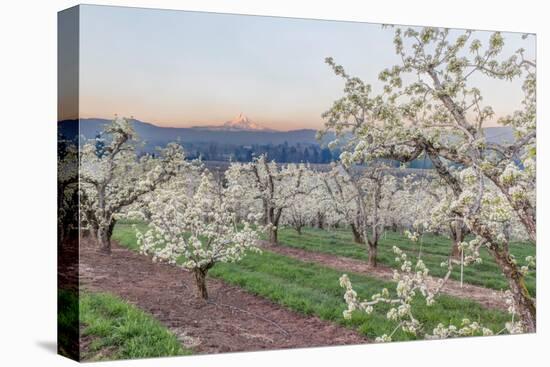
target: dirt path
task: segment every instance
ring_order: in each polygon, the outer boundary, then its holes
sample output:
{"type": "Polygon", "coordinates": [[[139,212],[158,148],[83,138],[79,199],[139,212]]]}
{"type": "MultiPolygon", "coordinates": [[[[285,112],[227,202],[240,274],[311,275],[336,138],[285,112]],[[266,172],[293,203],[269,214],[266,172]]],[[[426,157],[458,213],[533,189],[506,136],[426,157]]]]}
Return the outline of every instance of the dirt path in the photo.
{"type": "MultiPolygon", "coordinates": [[[[277,245],[272,245],[266,241],[261,241],[261,247],[269,251],[301,260],[312,262],[344,272],[352,272],[375,277],[387,280],[391,280],[393,276],[393,269],[386,266],[379,265],[375,268],[371,268],[363,261],[355,259],[318,252],[314,252],[286,246],[281,244],[277,245]]],[[[507,309],[503,296],[503,292],[479,286],[468,284],[464,284],[461,289],[460,282],[449,279],[442,290],[445,294],[462,298],[473,300],[488,308],[507,309]]],[[[434,278],[431,286],[436,287],[438,278],[434,278]]]]}
{"type": "Polygon", "coordinates": [[[211,299],[219,304],[205,304],[194,297],[194,285],[192,275],[183,269],[172,266],[152,263],[148,258],[113,243],[113,251],[110,257],[97,252],[94,246],[87,241],[81,243],[80,266],[80,281],[83,289],[113,293],[149,312],[176,334],[184,346],[192,347],[196,353],[211,353],[335,345],[367,343],[366,339],[353,331],[318,318],[301,315],[260,297],[252,295],[237,287],[229,286],[221,281],[209,279],[208,284],[211,299]],[[279,326],[272,324],[269,320],[275,321],[279,326]],[[228,305],[247,311],[243,312],[228,305]]]}

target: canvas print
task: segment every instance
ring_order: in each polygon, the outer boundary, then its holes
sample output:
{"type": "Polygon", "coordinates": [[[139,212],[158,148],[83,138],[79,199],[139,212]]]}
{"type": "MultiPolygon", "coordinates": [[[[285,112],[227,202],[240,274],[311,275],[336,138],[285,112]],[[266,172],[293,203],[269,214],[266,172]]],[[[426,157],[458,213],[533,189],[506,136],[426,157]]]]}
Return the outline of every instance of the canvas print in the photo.
{"type": "Polygon", "coordinates": [[[59,12],[58,228],[59,274],[59,353],[76,360],[89,361],[186,355],[528,333],[536,332],[536,35],[526,33],[306,19],[87,5],[82,5],[59,12]]]}

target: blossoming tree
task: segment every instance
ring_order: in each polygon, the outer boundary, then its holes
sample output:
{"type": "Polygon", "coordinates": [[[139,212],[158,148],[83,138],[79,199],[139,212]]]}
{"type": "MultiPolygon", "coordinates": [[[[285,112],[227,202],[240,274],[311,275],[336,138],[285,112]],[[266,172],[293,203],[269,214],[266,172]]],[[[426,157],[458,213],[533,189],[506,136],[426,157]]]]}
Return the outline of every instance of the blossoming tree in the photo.
{"type": "Polygon", "coordinates": [[[535,61],[527,58],[523,48],[504,56],[504,37],[496,32],[484,43],[471,30],[458,34],[450,29],[422,28],[395,29],[394,46],[401,63],[381,72],[379,78],[383,85],[383,93],[373,96],[371,85],[349,75],[329,57],[326,61],[345,82],[345,95],[334,103],[331,109],[325,113],[326,131],[334,131],[340,136],[351,132],[346,152],[341,157],[346,164],[380,158],[409,162],[425,154],[443,181],[453,192],[456,199],[449,206],[446,216],[447,221],[462,221],[475,237],[472,247],[485,246],[507,278],[515,309],[525,331],[534,332],[536,328],[536,304],[525,286],[523,274],[508,250],[510,222],[520,223],[533,244],[536,239],[535,190],[536,86],[535,61]],[[524,96],[517,111],[510,115],[503,113],[497,115],[483,100],[481,89],[475,84],[483,79],[497,81],[522,80],[524,96]],[[512,129],[514,133],[513,141],[496,142],[487,138],[485,128],[488,122],[497,120],[495,116],[505,116],[498,119],[499,123],[512,129]],[[489,182],[496,190],[488,190],[489,182]]]}
{"type": "Polygon", "coordinates": [[[75,142],[65,138],[61,133],[58,137],[58,159],[57,163],[58,171],[57,199],[58,211],[58,243],[63,246],[66,238],[77,238],[79,218],[78,217],[78,163],[78,149],[75,142]]]}
{"type": "Polygon", "coordinates": [[[283,211],[290,205],[297,195],[304,194],[305,192],[302,186],[302,180],[308,168],[303,164],[289,164],[282,166],[273,161],[269,162],[264,154],[247,163],[242,163],[232,162],[225,175],[228,183],[229,189],[239,193],[243,201],[249,202],[251,206],[256,206],[259,201],[264,215],[264,223],[267,227],[269,241],[274,244],[278,242],[278,228],[283,211]]]}
{"type": "Polygon", "coordinates": [[[138,241],[142,254],[151,254],[153,261],[160,261],[178,265],[181,260],[181,266],[192,271],[194,275],[197,289],[197,297],[208,300],[206,277],[209,270],[218,262],[232,262],[240,260],[248,250],[258,250],[255,246],[258,238],[258,231],[251,225],[256,223],[259,216],[249,215],[249,220],[243,220],[238,224],[234,205],[237,198],[231,192],[216,185],[210,173],[206,171],[201,175],[200,183],[192,195],[187,194],[185,180],[175,179],[150,195],[149,210],[151,214],[150,228],[145,234],[136,229],[138,241]]]}
{"type": "Polygon", "coordinates": [[[426,231],[438,234],[444,233],[451,239],[452,245],[449,256],[455,260],[459,258],[461,254],[460,246],[468,233],[468,229],[461,217],[454,220],[449,220],[447,213],[449,212],[451,204],[457,199],[452,189],[444,183],[438,175],[434,172],[424,171],[426,172],[412,173],[403,178],[402,187],[397,194],[394,201],[399,204],[395,215],[408,219],[408,230],[419,235],[426,231]]]}
{"type": "Polygon", "coordinates": [[[363,175],[362,187],[358,185],[355,186],[358,193],[359,207],[364,222],[363,229],[363,237],[367,239],[369,253],[368,262],[372,267],[377,267],[377,261],[378,245],[382,234],[389,220],[390,209],[394,206],[394,196],[398,189],[395,177],[389,171],[387,166],[378,162],[374,162],[366,170],[363,175]]]}
{"type": "Polygon", "coordinates": [[[355,242],[368,244],[368,264],[377,267],[377,253],[379,240],[387,223],[394,196],[397,190],[396,179],[390,174],[387,166],[378,162],[372,162],[371,166],[360,170],[354,170],[350,167],[342,165],[335,165],[332,170],[325,175],[323,181],[326,192],[334,211],[346,219],[353,233],[355,242]]]}
{"type": "Polygon", "coordinates": [[[350,182],[350,175],[345,173],[344,167],[335,164],[330,171],[323,174],[322,179],[324,185],[325,197],[324,202],[330,206],[331,212],[335,213],[351,228],[355,243],[365,243],[361,227],[357,198],[357,194],[350,182]]]}
{"type": "Polygon", "coordinates": [[[292,180],[285,180],[284,184],[294,185],[287,190],[295,192],[295,196],[289,202],[287,209],[284,210],[281,221],[283,225],[287,225],[291,227],[301,234],[304,227],[313,226],[322,229],[327,225],[329,220],[327,211],[330,209],[322,183],[322,174],[313,170],[307,166],[302,172],[299,188],[296,188],[296,182],[292,180]]]}
{"type": "Polygon", "coordinates": [[[80,166],[80,203],[81,213],[91,232],[102,252],[111,253],[111,236],[116,220],[116,215],[143,196],[152,191],[160,184],[167,181],[175,175],[185,163],[182,147],[176,144],[169,144],[162,149],[158,158],[154,158],[148,155],[138,158],[136,154],[134,143],[136,135],[129,121],[124,118],[117,118],[110,124],[105,126],[102,135],[107,142],[99,150],[96,142],[90,141],[84,144],[81,151],[80,166]]]}

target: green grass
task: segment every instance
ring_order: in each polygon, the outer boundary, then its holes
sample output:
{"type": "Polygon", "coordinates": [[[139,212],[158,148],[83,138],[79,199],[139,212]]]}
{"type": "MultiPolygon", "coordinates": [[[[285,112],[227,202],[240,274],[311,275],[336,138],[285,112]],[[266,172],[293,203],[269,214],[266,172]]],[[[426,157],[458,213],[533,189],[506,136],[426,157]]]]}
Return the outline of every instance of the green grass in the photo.
{"type": "Polygon", "coordinates": [[[191,354],[191,350],[183,348],[175,336],[166,328],[151,316],[113,295],[100,293],[86,293],[81,293],[80,302],[80,322],[83,327],[81,336],[90,336],[92,340],[86,353],[80,357],[84,360],[89,360],[93,361],[102,360],[127,359],[184,355],[191,354]]]}
{"type": "Polygon", "coordinates": [[[134,224],[143,234],[148,230],[147,224],[137,221],[129,221],[125,220],[117,222],[117,223],[113,232],[112,238],[129,249],[137,251],[139,247],[137,243],[135,229],[133,228],[134,224]]]}
{"type": "MultiPolygon", "coordinates": [[[[300,236],[295,230],[288,228],[280,228],[279,233],[279,240],[280,244],[309,251],[314,251],[367,261],[368,255],[367,246],[354,243],[351,231],[345,230],[335,230],[329,231],[313,228],[304,228],[300,236]]],[[[482,263],[468,266],[464,268],[464,282],[499,290],[508,288],[505,277],[499,270],[496,264],[485,248],[481,250],[482,263]]],[[[451,242],[448,238],[431,234],[424,234],[422,241],[422,259],[429,268],[432,275],[443,277],[447,269],[441,267],[440,263],[447,260],[451,247],[451,242]]],[[[389,231],[379,240],[378,259],[379,263],[392,267],[396,266],[392,249],[394,245],[405,251],[416,259],[420,250],[420,243],[414,243],[401,234],[389,231]]],[[[516,258],[519,264],[523,264],[526,256],[535,255],[535,246],[524,243],[511,243],[510,251],[516,258]]],[[[536,284],[534,272],[526,277],[526,284],[533,297],[536,293],[536,284]]],[[[456,280],[460,280],[460,269],[457,265],[451,277],[456,280]]]]}
{"type": "MultiPolygon", "coordinates": [[[[230,264],[218,264],[210,270],[209,275],[220,279],[303,314],[316,316],[357,330],[371,338],[392,332],[394,325],[386,320],[387,307],[378,307],[370,316],[356,311],[351,320],[344,320],[341,313],[345,308],[343,297],[344,290],[338,285],[341,272],[322,266],[265,251],[261,254],[250,253],[241,262],[230,264]]],[[[439,323],[458,323],[465,317],[478,321],[495,330],[500,330],[509,318],[507,314],[501,311],[484,309],[477,303],[448,296],[440,296],[437,303],[429,308],[420,298],[414,302],[415,313],[429,333],[439,323]]],[[[396,287],[393,283],[358,274],[349,274],[356,290],[361,297],[369,296],[385,287],[391,290],[396,287]]],[[[134,231],[129,224],[117,224],[113,237],[123,245],[134,250],[137,246],[134,231]]],[[[408,340],[416,338],[400,331],[394,336],[394,340],[408,340]]]]}
{"type": "Polygon", "coordinates": [[[58,352],[62,355],[75,360],[79,359],[79,299],[77,291],[66,289],[58,289],[58,311],[57,315],[58,339],[58,352]]]}

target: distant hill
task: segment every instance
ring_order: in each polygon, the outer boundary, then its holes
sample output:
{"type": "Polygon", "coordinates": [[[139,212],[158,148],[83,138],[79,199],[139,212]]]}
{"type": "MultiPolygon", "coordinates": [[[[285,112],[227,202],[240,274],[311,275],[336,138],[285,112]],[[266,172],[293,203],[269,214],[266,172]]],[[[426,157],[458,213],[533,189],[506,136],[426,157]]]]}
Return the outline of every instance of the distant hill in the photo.
{"type": "MultiPolygon", "coordinates": [[[[162,127],[150,123],[137,120],[132,120],[135,129],[140,138],[150,144],[162,146],[169,142],[177,140],[183,143],[229,143],[241,145],[260,144],[282,144],[286,142],[291,145],[298,143],[309,144],[318,144],[316,137],[316,129],[300,129],[288,131],[279,131],[258,127],[246,127],[238,128],[228,122],[223,125],[216,127],[211,126],[182,128],[162,127]]],[[[112,120],[95,118],[80,119],[80,134],[87,138],[93,138],[102,130],[104,125],[110,123],[112,120]]],[[[512,142],[514,138],[512,129],[508,127],[489,127],[484,129],[488,140],[492,142],[512,142]]]]}
{"type": "MultiPolygon", "coordinates": [[[[307,144],[319,144],[315,138],[316,130],[310,129],[303,129],[288,131],[278,131],[263,129],[259,130],[231,128],[229,129],[214,129],[206,127],[175,128],[169,127],[160,127],[153,124],[136,120],[132,120],[134,128],[140,139],[146,142],[146,146],[150,148],[157,146],[164,146],[169,142],[178,141],[185,145],[187,143],[219,143],[239,145],[265,144],[285,144],[294,145],[298,143],[307,144]]],[[[88,139],[93,138],[102,130],[104,125],[111,122],[106,119],[89,118],[80,120],[80,134],[88,139]]]]}
{"type": "Polygon", "coordinates": [[[489,142],[498,143],[503,143],[507,142],[512,144],[515,139],[514,138],[513,129],[504,125],[503,127],[488,127],[484,129],[486,138],[489,142]]]}
{"type": "MultiPolygon", "coordinates": [[[[278,131],[266,129],[252,122],[245,116],[241,114],[236,118],[218,126],[180,128],[166,127],[160,127],[150,123],[137,120],[131,120],[135,130],[143,144],[137,149],[144,153],[154,153],[157,147],[164,147],[167,143],[176,141],[182,144],[189,158],[201,157],[205,160],[216,161],[250,161],[254,155],[265,154],[279,162],[306,162],[323,164],[331,162],[339,156],[340,151],[330,151],[325,145],[332,139],[334,135],[327,135],[322,143],[316,140],[316,130],[310,129],[303,129],[288,131],[278,131]]],[[[80,135],[87,139],[93,139],[103,130],[103,126],[112,121],[106,119],[92,118],[80,119],[80,135]]],[[[488,140],[492,142],[510,142],[514,141],[512,128],[506,127],[490,127],[485,129],[488,140]]],[[[64,136],[75,136],[76,120],[68,120],[59,122],[61,132],[65,132],[64,136]]],[[[412,166],[421,165],[415,168],[426,168],[424,161],[413,162],[412,166]]]]}

